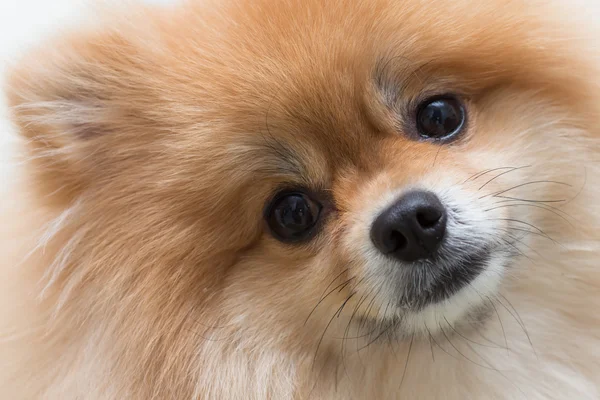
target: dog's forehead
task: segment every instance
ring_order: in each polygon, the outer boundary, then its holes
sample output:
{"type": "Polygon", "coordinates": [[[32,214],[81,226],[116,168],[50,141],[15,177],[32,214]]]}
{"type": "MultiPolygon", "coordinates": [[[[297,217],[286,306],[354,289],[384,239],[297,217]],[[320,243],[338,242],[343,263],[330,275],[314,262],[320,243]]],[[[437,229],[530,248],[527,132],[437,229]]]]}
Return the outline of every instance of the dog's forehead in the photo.
{"type": "MultiPolygon", "coordinates": [[[[393,132],[401,110],[394,109],[395,102],[428,91],[439,92],[457,89],[474,95],[486,88],[520,79],[534,86],[536,81],[552,82],[554,53],[532,39],[540,37],[533,23],[522,25],[513,3],[498,1],[498,14],[481,13],[471,2],[459,1],[443,6],[452,8],[451,12],[434,12],[416,0],[357,2],[328,2],[313,0],[293,0],[274,3],[266,0],[250,2],[232,0],[227,2],[194,2],[177,18],[171,18],[163,36],[170,42],[169,73],[165,83],[176,92],[168,94],[178,109],[183,102],[193,119],[215,127],[216,136],[225,132],[235,141],[253,142],[254,148],[266,148],[280,158],[279,146],[287,147],[299,160],[326,160],[329,165],[318,169],[352,165],[367,166],[377,162],[377,136],[382,129],[396,135],[396,143],[408,142],[399,131],[393,132]],[[175,75],[178,81],[175,87],[171,80],[175,75]],[[323,157],[313,156],[317,150],[323,157]]],[[[243,157],[256,157],[248,153],[243,157]]]]}
{"type": "Polygon", "coordinates": [[[268,111],[273,120],[286,116],[298,123],[321,124],[313,130],[330,130],[334,127],[348,132],[351,138],[352,128],[358,126],[369,85],[376,82],[388,98],[398,96],[412,84],[414,91],[429,83],[428,77],[415,72],[430,72],[433,77],[438,70],[445,75],[461,75],[472,85],[493,83],[492,81],[514,76],[528,68],[540,73],[540,65],[548,66],[537,45],[529,40],[533,35],[523,30],[513,15],[520,15],[504,2],[498,2],[500,9],[497,15],[479,14],[471,2],[459,1],[440,8],[452,8],[451,12],[432,13],[431,9],[414,0],[357,2],[327,2],[311,0],[297,0],[274,3],[264,0],[252,2],[231,1],[220,4],[197,5],[193,13],[186,12],[170,29],[181,58],[182,70],[198,70],[195,77],[207,89],[197,95],[221,106],[226,102],[249,114],[255,113],[264,119],[268,111]]]}

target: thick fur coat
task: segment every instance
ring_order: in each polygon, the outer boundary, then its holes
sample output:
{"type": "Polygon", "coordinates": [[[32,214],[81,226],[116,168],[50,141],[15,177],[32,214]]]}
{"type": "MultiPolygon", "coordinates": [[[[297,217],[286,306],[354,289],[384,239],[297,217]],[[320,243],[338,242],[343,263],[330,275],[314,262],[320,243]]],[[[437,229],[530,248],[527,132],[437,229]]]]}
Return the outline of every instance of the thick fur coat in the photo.
{"type": "MultiPolygon", "coordinates": [[[[17,176],[1,204],[0,253],[0,385],[4,399],[595,399],[600,397],[600,69],[591,31],[542,2],[462,0],[442,3],[422,0],[206,0],[186,3],[171,9],[135,8],[114,19],[55,38],[20,61],[11,72],[5,89],[12,119],[21,137],[17,176]],[[395,265],[375,251],[367,233],[375,216],[407,188],[424,188],[436,193],[454,214],[447,228],[458,249],[490,242],[498,249],[484,271],[464,289],[415,313],[395,309],[395,265]],[[271,235],[263,217],[266,204],[282,185],[303,186],[323,195],[326,213],[319,233],[308,243],[285,245],[271,235]],[[414,107],[425,95],[452,92],[464,99],[469,118],[463,136],[449,144],[414,139],[411,122],[414,107]]],[[[402,283],[417,290],[421,281],[402,283]]]]}

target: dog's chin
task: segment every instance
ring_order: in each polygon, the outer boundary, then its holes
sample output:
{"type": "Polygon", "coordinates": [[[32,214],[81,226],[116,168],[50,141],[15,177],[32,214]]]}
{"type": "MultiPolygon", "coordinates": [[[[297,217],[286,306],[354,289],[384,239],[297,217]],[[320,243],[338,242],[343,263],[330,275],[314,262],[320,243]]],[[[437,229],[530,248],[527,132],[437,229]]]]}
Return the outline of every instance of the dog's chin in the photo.
{"type": "Polygon", "coordinates": [[[405,291],[398,301],[395,310],[379,320],[372,321],[380,325],[387,325],[400,337],[428,336],[451,331],[457,326],[467,330],[481,325],[490,317],[494,299],[498,294],[500,285],[506,268],[512,256],[498,250],[488,249],[482,249],[460,259],[453,265],[449,264],[443,273],[438,274],[429,284],[426,289],[418,292],[405,291]]]}

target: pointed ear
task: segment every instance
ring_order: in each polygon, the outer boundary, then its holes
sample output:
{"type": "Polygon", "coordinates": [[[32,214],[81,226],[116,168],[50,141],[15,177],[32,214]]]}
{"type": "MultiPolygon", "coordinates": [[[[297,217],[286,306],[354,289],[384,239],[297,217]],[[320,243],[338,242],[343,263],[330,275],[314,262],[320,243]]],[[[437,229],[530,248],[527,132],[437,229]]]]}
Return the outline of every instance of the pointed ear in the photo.
{"type": "Polygon", "coordinates": [[[106,142],[114,139],[126,123],[127,116],[132,115],[130,94],[134,85],[135,53],[132,45],[113,32],[96,32],[76,37],[63,37],[48,44],[45,48],[31,53],[19,62],[8,77],[6,91],[13,121],[25,142],[25,156],[42,184],[52,192],[60,188],[74,190],[82,184],[83,176],[92,169],[94,160],[90,161],[90,156],[101,154],[103,149],[112,144],[106,142]]]}

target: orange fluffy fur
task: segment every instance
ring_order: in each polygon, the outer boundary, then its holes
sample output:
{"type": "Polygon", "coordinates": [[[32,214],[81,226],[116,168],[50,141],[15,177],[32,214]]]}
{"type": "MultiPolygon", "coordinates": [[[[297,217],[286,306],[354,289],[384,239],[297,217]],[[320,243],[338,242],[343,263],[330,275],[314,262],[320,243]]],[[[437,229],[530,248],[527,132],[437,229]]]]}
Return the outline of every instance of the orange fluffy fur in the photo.
{"type": "Polygon", "coordinates": [[[96,28],[61,37],[22,61],[10,76],[7,91],[13,119],[23,138],[21,170],[10,197],[2,200],[0,248],[0,385],[5,399],[484,399],[597,399],[600,395],[600,167],[600,98],[597,55],[578,28],[537,4],[508,0],[433,2],[422,0],[204,0],[161,11],[139,8],[96,28]],[[494,209],[496,231],[514,228],[509,221],[522,220],[535,226],[519,248],[520,253],[488,296],[494,306],[491,316],[481,325],[461,324],[461,308],[448,306],[440,315],[453,323],[427,335],[419,325],[409,337],[366,342],[365,328],[350,321],[354,315],[375,317],[388,311],[366,276],[368,237],[364,234],[376,213],[397,192],[412,186],[458,191],[470,207],[491,209],[487,196],[525,183],[510,193],[516,198],[557,199],[561,202],[494,209]],[[271,237],[263,222],[263,209],[270,196],[285,182],[329,192],[334,203],[321,233],[306,245],[283,245],[271,237]],[[454,92],[466,99],[470,117],[467,135],[449,146],[409,140],[401,122],[404,107],[389,107],[390,97],[400,103],[436,92],[454,92]],[[524,167],[501,176],[475,174],[504,167],[524,167]],[[382,94],[377,79],[393,91],[382,94]]]}

